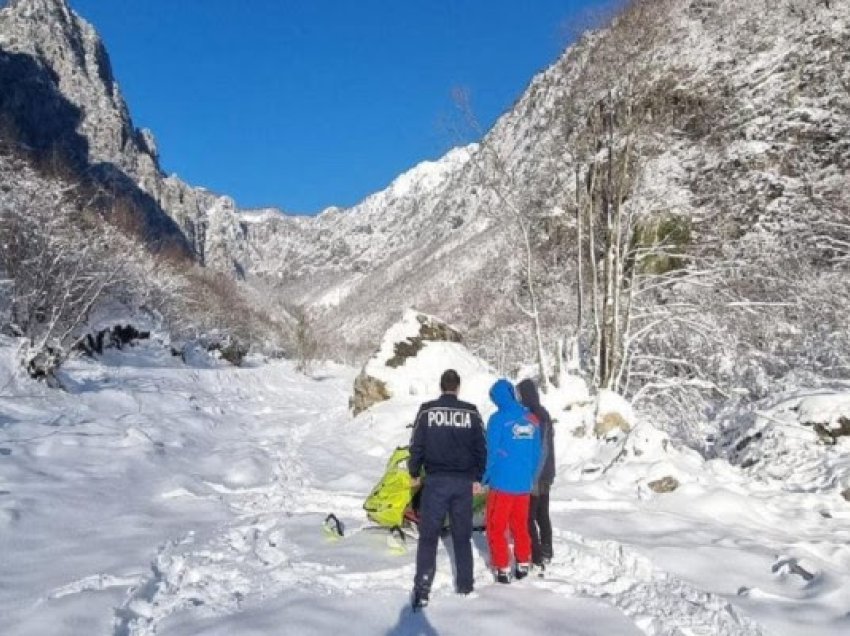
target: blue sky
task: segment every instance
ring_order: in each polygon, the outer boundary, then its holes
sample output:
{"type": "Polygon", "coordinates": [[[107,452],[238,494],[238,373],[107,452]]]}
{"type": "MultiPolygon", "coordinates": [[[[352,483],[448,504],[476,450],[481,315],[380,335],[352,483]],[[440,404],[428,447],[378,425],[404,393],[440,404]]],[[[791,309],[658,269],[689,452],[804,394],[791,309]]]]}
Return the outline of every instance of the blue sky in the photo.
{"type": "Polygon", "coordinates": [[[73,8],[96,27],[106,42],[115,72],[137,126],[152,128],[158,141],[163,168],[194,184],[233,196],[241,207],[278,206],[289,212],[314,213],[329,205],[349,206],[387,185],[395,176],[423,160],[437,158],[460,140],[447,130],[446,120],[457,119],[450,95],[454,86],[468,88],[477,116],[486,128],[519,97],[534,74],[555,60],[588,13],[611,4],[611,0],[255,0],[69,0],[73,8]]]}

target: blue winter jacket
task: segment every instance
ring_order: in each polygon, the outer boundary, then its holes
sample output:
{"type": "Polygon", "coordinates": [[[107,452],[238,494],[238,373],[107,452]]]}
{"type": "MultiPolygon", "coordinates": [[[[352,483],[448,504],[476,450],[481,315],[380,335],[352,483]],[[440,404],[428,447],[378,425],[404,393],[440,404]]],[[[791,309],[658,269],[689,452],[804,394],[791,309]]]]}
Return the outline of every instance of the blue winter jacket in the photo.
{"type": "Polygon", "coordinates": [[[513,387],[508,380],[500,379],[491,387],[490,396],[498,410],[489,419],[487,427],[487,466],[482,482],[493,489],[512,494],[525,494],[531,492],[539,465],[541,450],[541,434],[535,417],[516,400],[513,387]]]}

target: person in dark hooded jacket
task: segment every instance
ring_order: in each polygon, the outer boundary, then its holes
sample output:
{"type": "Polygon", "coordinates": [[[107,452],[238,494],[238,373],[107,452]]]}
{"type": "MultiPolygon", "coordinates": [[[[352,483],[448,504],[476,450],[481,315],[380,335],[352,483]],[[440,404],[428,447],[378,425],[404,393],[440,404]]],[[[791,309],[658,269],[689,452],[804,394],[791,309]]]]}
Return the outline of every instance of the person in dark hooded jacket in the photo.
{"type": "Polygon", "coordinates": [[[549,413],[541,404],[537,388],[531,379],[525,379],[516,386],[521,403],[535,415],[539,423],[542,445],[540,466],[529,503],[529,532],[531,540],[533,564],[542,571],[545,567],[545,563],[553,558],[552,535],[552,527],[549,512],[549,493],[555,477],[554,427],[549,413]]]}

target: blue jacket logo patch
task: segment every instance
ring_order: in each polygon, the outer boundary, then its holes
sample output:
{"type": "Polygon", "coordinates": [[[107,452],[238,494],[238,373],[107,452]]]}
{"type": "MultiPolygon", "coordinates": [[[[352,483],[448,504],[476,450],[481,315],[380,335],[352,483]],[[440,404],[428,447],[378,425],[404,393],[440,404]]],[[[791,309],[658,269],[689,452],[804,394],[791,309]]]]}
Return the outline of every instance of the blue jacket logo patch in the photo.
{"type": "Polygon", "coordinates": [[[512,435],[514,440],[522,440],[526,439],[530,440],[534,438],[535,427],[532,423],[526,422],[515,422],[512,428],[512,435]]]}

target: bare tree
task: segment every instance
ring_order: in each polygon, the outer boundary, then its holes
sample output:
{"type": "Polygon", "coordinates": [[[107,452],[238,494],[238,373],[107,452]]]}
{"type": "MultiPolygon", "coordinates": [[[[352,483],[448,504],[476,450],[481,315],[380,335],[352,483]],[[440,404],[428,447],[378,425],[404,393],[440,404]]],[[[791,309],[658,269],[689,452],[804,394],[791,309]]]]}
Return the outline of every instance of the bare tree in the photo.
{"type": "Polygon", "coordinates": [[[0,314],[3,330],[27,339],[22,361],[31,375],[54,381],[56,368],[70,355],[79,339],[91,328],[90,318],[106,301],[133,314],[142,313],[160,321],[176,341],[197,338],[214,331],[246,351],[249,345],[270,352],[282,351],[288,326],[271,316],[286,313],[265,298],[250,298],[249,289],[226,277],[204,269],[182,256],[176,257],[162,250],[152,251],[138,233],[131,208],[91,211],[91,191],[75,182],[41,177],[29,166],[25,158],[3,158],[0,167],[12,166],[14,170],[0,170],[0,185],[7,194],[0,198],[0,314]],[[5,187],[9,179],[15,179],[15,187],[5,187]]]}
{"type": "Polygon", "coordinates": [[[303,374],[308,375],[318,355],[319,349],[319,344],[308,309],[298,306],[291,310],[291,312],[296,321],[294,332],[294,339],[296,363],[296,369],[303,374]]]}
{"type": "Polygon", "coordinates": [[[67,355],[70,347],[93,309],[115,286],[122,275],[121,267],[105,257],[107,245],[96,236],[85,237],[83,218],[74,218],[75,211],[56,196],[27,207],[5,208],[0,216],[0,242],[4,247],[2,254],[2,267],[13,281],[10,314],[12,329],[29,340],[25,363],[32,376],[51,378],[56,368],[67,355]]]}
{"type": "MultiPolygon", "coordinates": [[[[575,175],[575,207],[579,247],[586,237],[591,295],[590,306],[594,336],[593,373],[595,384],[604,388],[616,388],[626,357],[625,347],[626,333],[630,325],[631,297],[634,267],[628,267],[635,226],[635,207],[628,204],[641,167],[641,148],[636,142],[641,113],[637,111],[638,89],[650,71],[640,56],[653,45],[646,35],[653,32],[652,15],[641,12],[645,3],[638,3],[624,16],[618,19],[634,22],[618,29],[627,37],[618,38],[616,44],[605,41],[592,51],[582,81],[584,86],[603,86],[604,93],[579,103],[569,115],[582,118],[582,126],[574,141],[575,175]]],[[[579,281],[583,278],[584,250],[578,248],[579,281]]],[[[579,311],[583,311],[583,299],[579,298],[579,311]]]]}
{"type": "MultiPolygon", "coordinates": [[[[545,353],[538,293],[536,247],[533,235],[534,212],[539,214],[542,210],[534,210],[531,197],[523,194],[523,190],[508,167],[506,157],[485,139],[472,154],[470,162],[474,170],[477,184],[495,198],[496,205],[490,210],[491,215],[503,222],[510,230],[518,233],[523,256],[521,264],[521,290],[527,298],[527,305],[520,296],[514,298],[515,305],[529,321],[533,330],[538,371],[542,390],[546,392],[550,385],[545,353]]],[[[462,89],[454,89],[453,94],[454,102],[467,125],[483,138],[484,132],[473,111],[468,92],[462,89]]]]}

